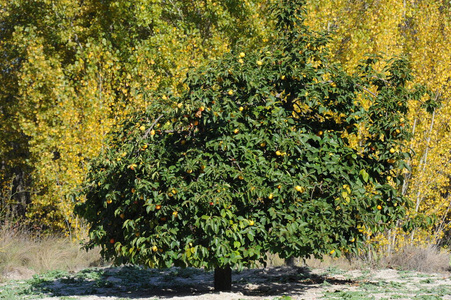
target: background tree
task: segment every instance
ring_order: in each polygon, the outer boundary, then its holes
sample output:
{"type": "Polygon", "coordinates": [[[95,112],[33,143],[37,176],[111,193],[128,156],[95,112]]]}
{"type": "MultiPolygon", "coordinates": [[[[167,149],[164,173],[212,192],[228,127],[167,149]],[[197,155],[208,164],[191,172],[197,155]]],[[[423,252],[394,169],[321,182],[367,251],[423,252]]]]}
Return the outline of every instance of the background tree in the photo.
{"type": "MultiPolygon", "coordinates": [[[[100,245],[104,256],[118,263],[140,264],[152,267],[188,266],[214,268],[217,274],[232,267],[250,266],[256,261],[263,262],[268,252],[278,253],[282,258],[333,255],[358,251],[368,237],[391,226],[403,215],[408,204],[400,192],[408,150],[404,145],[410,134],[405,122],[408,99],[418,99],[424,93],[424,89],[409,91],[405,86],[411,78],[406,60],[392,60],[382,74],[375,71],[376,58],[369,58],[351,75],[327,59],[327,37],[323,34],[315,34],[304,25],[304,1],[278,1],[272,11],[277,30],[268,46],[246,52],[239,49],[190,72],[185,82],[186,88],[179,96],[170,90],[154,96],[146,113],[130,117],[114,133],[99,157],[92,164],[82,192],[87,201],[77,206],[77,212],[91,224],[89,247],[100,245]]],[[[215,275],[217,289],[231,288],[219,285],[215,275]]]]}
{"type": "MultiPolygon", "coordinates": [[[[417,229],[414,235],[405,236],[397,230],[389,232],[379,240],[381,246],[386,246],[388,250],[410,243],[418,244],[437,243],[449,229],[449,168],[450,154],[448,150],[450,140],[449,129],[449,79],[451,50],[448,46],[450,37],[450,5],[441,1],[432,0],[422,1],[322,1],[308,1],[309,17],[306,21],[313,28],[337,32],[332,37],[330,46],[332,59],[340,62],[348,69],[354,68],[366,53],[382,53],[387,57],[403,54],[409,59],[415,79],[411,84],[419,83],[426,86],[438,95],[432,99],[426,97],[419,101],[409,102],[410,112],[406,119],[412,126],[413,139],[409,145],[415,154],[409,162],[412,170],[406,176],[403,193],[415,203],[406,219],[399,222],[399,230],[405,221],[409,222],[418,218],[434,220],[426,230],[417,229]],[[432,115],[420,108],[422,105],[431,106],[432,115]],[[441,101],[441,106],[435,108],[429,104],[441,101]]],[[[381,63],[376,69],[380,70],[385,66],[381,63]]]]}
{"type": "Polygon", "coordinates": [[[78,227],[78,222],[72,212],[73,204],[66,196],[81,183],[85,175],[88,160],[99,153],[109,132],[132,112],[143,110],[148,104],[148,93],[166,87],[180,88],[188,68],[200,64],[207,59],[219,56],[245,36],[249,47],[253,47],[255,43],[262,43],[265,32],[263,15],[256,19],[259,1],[132,1],[26,1],[18,0],[10,1],[0,0],[0,127],[1,185],[3,189],[1,207],[21,209],[22,213],[26,211],[28,218],[43,228],[68,232],[78,227]]]}

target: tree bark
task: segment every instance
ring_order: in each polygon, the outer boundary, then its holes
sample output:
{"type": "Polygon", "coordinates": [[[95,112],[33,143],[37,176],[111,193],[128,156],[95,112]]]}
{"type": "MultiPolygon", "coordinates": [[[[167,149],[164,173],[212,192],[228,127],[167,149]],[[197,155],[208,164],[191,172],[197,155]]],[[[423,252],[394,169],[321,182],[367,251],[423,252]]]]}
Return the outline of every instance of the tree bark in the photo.
{"type": "Polygon", "coordinates": [[[229,291],[233,288],[231,288],[232,279],[232,275],[230,266],[226,266],[222,268],[217,267],[216,269],[215,267],[214,278],[214,285],[215,291],[229,291]]]}
{"type": "Polygon", "coordinates": [[[294,267],[296,266],[295,262],[295,258],[292,256],[293,257],[286,258],[285,261],[286,266],[290,267],[294,267]]]}

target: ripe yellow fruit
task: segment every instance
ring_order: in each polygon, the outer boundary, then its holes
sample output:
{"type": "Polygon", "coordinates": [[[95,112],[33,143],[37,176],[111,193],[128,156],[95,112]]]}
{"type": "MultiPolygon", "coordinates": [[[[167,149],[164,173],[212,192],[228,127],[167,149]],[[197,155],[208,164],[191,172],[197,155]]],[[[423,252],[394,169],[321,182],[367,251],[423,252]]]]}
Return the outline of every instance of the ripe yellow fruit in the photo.
{"type": "Polygon", "coordinates": [[[239,107],[239,111],[243,111],[245,109],[243,107],[239,107]]]}
{"type": "Polygon", "coordinates": [[[240,58],[244,58],[245,57],[245,53],[243,52],[242,52],[239,54],[240,58]]]}
{"type": "Polygon", "coordinates": [[[259,60],[256,62],[258,66],[260,66],[264,63],[263,62],[259,60]]]}
{"type": "Polygon", "coordinates": [[[239,132],[239,129],[235,129],[233,132],[236,134],[240,133],[239,132]]]}
{"type": "Polygon", "coordinates": [[[228,93],[228,95],[232,96],[234,94],[233,90],[229,90],[228,93]]]}
{"type": "Polygon", "coordinates": [[[273,195],[271,192],[268,197],[268,199],[271,199],[269,200],[273,199],[273,195]]]}
{"type": "Polygon", "coordinates": [[[277,149],[276,154],[277,156],[281,156],[282,154],[282,152],[278,150],[277,149]]]}
{"type": "Polygon", "coordinates": [[[157,246],[153,246],[152,249],[153,252],[157,252],[158,251],[158,247],[157,246]]]}
{"type": "Polygon", "coordinates": [[[138,128],[142,131],[145,131],[146,127],[145,129],[145,126],[140,126],[140,128],[138,128]]]}
{"type": "Polygon", "coordinates": [[[172,213],[174,217],[177,217],[178,216],[178,212],[176,211],[175,211],[172,213]]]}
{"type": "Polygon", "coordinates": [[[355,242],[355,238],[353,238],[349,241],[352,243],[355,242]]]}
{"type": "Polygon", "coordinates": [[[243,64],[245,62],[241,59],[240,59],[237,61],[241,64],[243,64]]]}
{"type": "Polygon", "coordinates": [[[399,121],[402,123],[406,120],[402,117],[402,119],[401,117],[399,121]]]}
{"type": "Polygon", "coordinates": [[[335,250],[332,250],[329,252],[331,256],[332,255],[335,253],[335,250]]]}
{"type": "Polygon", "coordinates": [[[305,190],[303,187],[298,185],[298,186],[295,187],[296,191],[303,193],[305,190]]]}
{"type": "Polygon", "coordinates": [[[244,178],[241,174],[240,176],[239,174],[238,179],[243,180],[244,178]]]}
{"type": "Polygon", "coordinates": [[[186,144],[186,140],[182,140],[180,143],[182,144],[180,145],[185,145],[186,144]]]}
{"type": "Polygon", "coordinates": [[[125,217],[125,216],[122,212],[120,215],[121,220],[122,219],[126,218],[125,217]]]}
{"type": "Polygon", "coordinates": [[[388,151],[392,154],[396,153],[395,152],[395,150],[396,149],[392,148],[388,151]]]}
{"type": "Polygon", "coordinates": [[[381,204],[380,206],[379,204],[377,207],[378,210],[381,210],[382,208],[381,204]]]}
{"type": "Polygon", "coordinates": [[[111,198],[110,200],[109,198],[106,202],[108,203],[106,204],[111,204],[112,202],[111,198]]]}
{"type": "Polygon", "coordinates": [[[152,129],[150,132],[150,135],[153,135],[151,136],[155,135],[156,131],[155,133],[155,130],[152,129]]]}
{"type": "Polygon", "coordinates": [[[281,77],[282,80],[285,80],[286,78],[285,74],[284,76],[283,74],[281,77]]]}
{"type": "Polygon", "coordinates": [[[255,224],[253,220],[250,220],[249,223],[250,226],[253,226],[255,224]]]}

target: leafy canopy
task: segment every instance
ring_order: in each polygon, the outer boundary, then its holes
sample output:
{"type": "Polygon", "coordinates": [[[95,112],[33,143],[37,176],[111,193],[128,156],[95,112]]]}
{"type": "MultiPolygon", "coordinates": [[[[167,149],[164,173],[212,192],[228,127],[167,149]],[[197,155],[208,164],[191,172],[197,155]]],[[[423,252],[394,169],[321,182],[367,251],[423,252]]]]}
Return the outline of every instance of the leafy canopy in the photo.
{"type": "Polygon", "coordinates": [[[303,24],[302,1],[280,1],[273,9],[278,31],[276,37],[268,47],[247,53],[236,51],[190,72],[186,80],[187,89],[179,96],[174,96],[168,91],[155,96],[147,113],[136,115],[124,122],[122,129],[112,134],[108,147],[93,163],[84,187],[86,201],[76,209],[91,225],[89,247],[101,244],[103,255],[120,263],[144,264],[152,267],[187,266],[212,268],[225,266],[242,267],[264,260],[267,252],[278,253],[283,257],[334,254],[357,250],[368,236],[386,228],[403,215],[407,204],[396,188],[402,183],[402,173],[392,178],[390,171],[403,169],[408,154],[402,146],[408,136],[403,116],[407,113],[407,100],[420,95],[423,90],[409,91],[404,86],[411,77],[405,60],[393,60],[382,75],[373,70],[377,58],[368,58],[352,76],[327,60],[327,36],[309,31],[303,24]]]}

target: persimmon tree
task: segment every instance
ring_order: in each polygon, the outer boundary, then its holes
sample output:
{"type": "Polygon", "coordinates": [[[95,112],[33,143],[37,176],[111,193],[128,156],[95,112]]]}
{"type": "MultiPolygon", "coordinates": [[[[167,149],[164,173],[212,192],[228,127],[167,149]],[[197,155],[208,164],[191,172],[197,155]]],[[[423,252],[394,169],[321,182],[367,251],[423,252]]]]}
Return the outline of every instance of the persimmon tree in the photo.
{"type": "MultiPolygon", "coordinates": [[[[332,255],[358,251],[369,236],[394,225],[394,221],[404,215],[408,202],[398,191],[403,179],[402,173],[392,174],[392,170],[402,170],[409,155],[404,145],[409,138],[409,131],[405,121],[408,99],[418,99],[424,92],[423,88],[408,90],[405,86],[411,77],[407,62],[401,59],[390,61],[382,74],[373,70],[378,58],[368,57],[352,75],[327,60],[327,35],[310,31],[304,24],[304,1],[277,1],[272,10],[277,30],[267,47],[246,52],[236,49],[204,67],[192,69],[185,82],[187,88],[179,95],[173,95],[170,89],[154,95],[146,113],[131,116],[111,136],[108,145],[92,163],[81,194],[87,199],[75,208],[90,224],[90,240],[86,247],[102,246],[102,255],[119,263],[141,264],[151,267],[189,266],[215,269],[218,274],[231,268],[252,266],[256,261],[264,262],[268,252],[280,254],[281,258],[332,255]]],[[[230,289],[230,284],[221,285],[220,278],[215,277],[216,289],[230,289]]]]}

